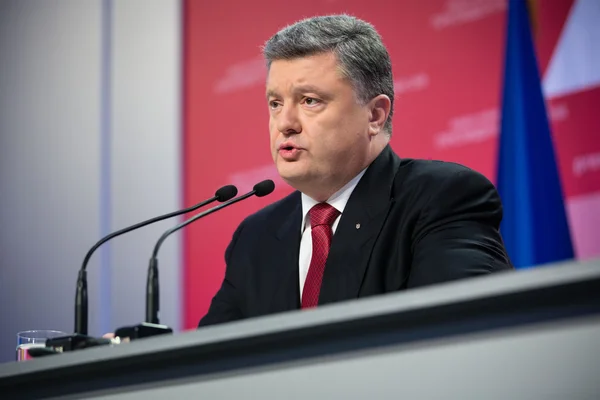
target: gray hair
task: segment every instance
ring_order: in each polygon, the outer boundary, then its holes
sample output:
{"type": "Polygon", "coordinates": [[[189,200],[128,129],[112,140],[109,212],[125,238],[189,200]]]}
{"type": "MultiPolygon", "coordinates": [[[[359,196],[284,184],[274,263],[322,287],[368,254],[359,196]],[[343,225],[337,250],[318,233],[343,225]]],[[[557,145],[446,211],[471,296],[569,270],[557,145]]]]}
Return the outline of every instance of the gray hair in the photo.
{"type": "Polygon", "coordinates": [[[391,100],[390,114],[383,129],[390,135],[392,130],[391,118],[393,114],[394,96],[394,90],[391,60],[379,34],[371,24],[351,16],[345,15],[335,15],[333,16],[319,16],[305,19],[283,28],[268,40],[263,48],[263,53],[269,69],[274,60],[289,60],[327,52],[333,52],[338,60],[342,73],[353,85],[358,101],[364,104],[380,94],[386,94],[391,100]]]}

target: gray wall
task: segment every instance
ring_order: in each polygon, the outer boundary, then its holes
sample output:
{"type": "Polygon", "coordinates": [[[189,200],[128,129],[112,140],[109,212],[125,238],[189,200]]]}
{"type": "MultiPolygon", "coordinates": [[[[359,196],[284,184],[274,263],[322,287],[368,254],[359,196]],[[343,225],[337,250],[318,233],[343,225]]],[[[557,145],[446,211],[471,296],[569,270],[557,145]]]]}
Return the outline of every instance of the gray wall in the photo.
{"type": "MultiPolygon", "coordinates": [[[[0,362],[14,360],[16,332],[29,329],[56,329],[73,332],[73,307],[77,272],[88,248],[104,234],[144,219],[180,208],[180,31],[180,3],[175,0],[0,0],[0,227],[0,362]]],[[[90,334],[98,335],[121,326],[141,322],[144,318],[144,294],[147,264],[154,243],[163,231],[178,221],[172,220],[117,238],[100,249],[89,263],[90,334]]],[[[166,242],[160,253],[161,321],[179,329],[180,291],[179,237],[174,236],[166,242]]]]}

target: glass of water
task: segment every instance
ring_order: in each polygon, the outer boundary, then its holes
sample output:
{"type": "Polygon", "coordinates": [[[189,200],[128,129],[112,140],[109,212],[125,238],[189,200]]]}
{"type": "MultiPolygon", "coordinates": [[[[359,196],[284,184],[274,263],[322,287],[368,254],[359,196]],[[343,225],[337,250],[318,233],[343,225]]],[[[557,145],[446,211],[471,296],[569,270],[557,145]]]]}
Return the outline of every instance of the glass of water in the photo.
{"type": "Polygon", "coordinates": [[[45,347],[47,339],[69,335],[66,333],[61,331],[51,330],[30,330],[28,331],[24,331],[17,333],[17,340],[16,357],[17,361],[24,361],[32,358],[29,354],[29,349],[33,347],[45,347]]]}

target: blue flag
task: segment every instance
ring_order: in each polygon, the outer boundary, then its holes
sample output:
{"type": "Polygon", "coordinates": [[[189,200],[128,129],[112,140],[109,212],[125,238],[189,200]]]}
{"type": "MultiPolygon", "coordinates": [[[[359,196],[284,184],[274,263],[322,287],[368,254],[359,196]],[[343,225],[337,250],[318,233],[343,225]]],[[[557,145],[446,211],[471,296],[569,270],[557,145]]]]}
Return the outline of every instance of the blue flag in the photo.
{"type": "Polygon", "coordinates": [[[509,0],[501,126],[499,149],[497,186],[504,205],[504,218],[500,228],[509,255],[516,268],[523,268],[556,261],[573,258],[573,252],[553,143],[545,106],[530,25],[529,16],[525,0],[509,0]]]}

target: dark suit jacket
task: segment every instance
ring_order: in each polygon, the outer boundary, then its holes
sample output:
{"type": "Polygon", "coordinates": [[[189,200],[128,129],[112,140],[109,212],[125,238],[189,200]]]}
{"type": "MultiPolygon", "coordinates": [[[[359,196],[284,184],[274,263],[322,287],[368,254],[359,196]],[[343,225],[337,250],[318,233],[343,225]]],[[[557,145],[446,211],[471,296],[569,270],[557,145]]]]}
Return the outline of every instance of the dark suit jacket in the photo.
{"type": "MultiPolygon", "coordinates": [[[[458,164],[436,161],[401,159],[388,146],[369,167],[349,198],[333,238],[323,278],[319,304],[324,304],[424,286],[513,268],[504,248],[498,228],[502,218],[501,202],[495,187],[481,174],[458,164]]],[[[299,254],[302,212],[300,192],[294,193],[248,217],[239,225],[225,253],[226,273],[221,287],[213,299],[209,311],[200,322],[201,326],[292,310],[300,308],[299,273],[299,254]]]]}

